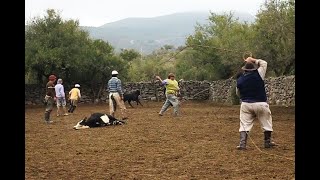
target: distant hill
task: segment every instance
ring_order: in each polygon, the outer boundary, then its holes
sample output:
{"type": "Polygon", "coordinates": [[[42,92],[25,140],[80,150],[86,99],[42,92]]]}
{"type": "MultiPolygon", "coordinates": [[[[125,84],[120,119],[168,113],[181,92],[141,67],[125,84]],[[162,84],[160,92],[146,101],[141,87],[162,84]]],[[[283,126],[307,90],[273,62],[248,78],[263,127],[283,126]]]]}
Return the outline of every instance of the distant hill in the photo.
{"type": "MultiPolygon", "coordinates": [[[[186,37],[194,33],[194,28],[197,23],[202,24],[208,23],[209,12],[184,12],[150,18],[129,18],[105,24],[99,27],[90,27],[82,26],[81,28],[89,32],[90,36],[95,39],[101,39],[109,42],[115,47],[117,51],[123,48],[131,48],[143,53],[144,54],[148,54],[157,49],[167,44],[176,47],[181,46],[185,44],[186,37]]],[[[234,12],[235,18],[239,18],[240,21],[254,22],[255,17],[248,13],[234,12]]]]}
{"type": "MultiPolygon", "coordinates": [[[[186,12],[184,13],[180,13],[150,18],[129,18],[110,23],[105,24],[99,27],[83,27],[83,29],[87,30],[92,38],[105,40],[109,42],[118,50],[122,48],[132,48],[142,52],[144,54],[148,54],[166,44],[177,47],[185,44],[186,37],[194,33],[194,28],[197,23],[202,24],[208,23],[209,12],[186,12]]],[[[243,13],[235,12],[234,14],[235,18],[239,18],[240,21],[254,22],[255,17],[247,13],[243,13]]]]}

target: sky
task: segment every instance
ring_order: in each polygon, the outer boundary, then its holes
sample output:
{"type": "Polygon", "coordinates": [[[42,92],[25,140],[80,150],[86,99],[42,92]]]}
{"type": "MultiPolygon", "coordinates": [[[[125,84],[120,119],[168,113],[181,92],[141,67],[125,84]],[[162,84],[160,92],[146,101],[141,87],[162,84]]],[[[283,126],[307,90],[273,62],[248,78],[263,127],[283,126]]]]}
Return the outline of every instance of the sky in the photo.
{"type": "Polygon", "coordinates": [[[226,12],[233,11],[246,12],[255,15],[263,4],[265,0],[25,0],[25,21],[26,23],[35,17],[43,17],[46,13],[46,9],[54,9],[59,12],[62,18],[66,20],[70,19],[79,20],[80,26],[92,26],[96,27],[112,22],[131,17],[153,17],[171,14],[180,12],[201,11],[207,11],[209,16],[209,11],[216,12],[226,12]]]}

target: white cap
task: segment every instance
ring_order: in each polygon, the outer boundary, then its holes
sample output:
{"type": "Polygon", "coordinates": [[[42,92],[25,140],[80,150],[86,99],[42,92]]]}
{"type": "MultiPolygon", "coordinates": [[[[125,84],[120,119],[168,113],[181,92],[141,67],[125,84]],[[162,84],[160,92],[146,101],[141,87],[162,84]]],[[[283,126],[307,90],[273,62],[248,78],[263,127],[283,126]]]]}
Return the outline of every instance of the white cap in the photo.
{"type": "Polygon", "coordinates": [[[112,75],[117,75],[119,73],[115,70],[113,70],[112,73],[112,75]]]}
{"type": "Polygon", "coordinates": [[[75,84],[75,87],[80,87],[80,85],[79,84],[75,84]]]}

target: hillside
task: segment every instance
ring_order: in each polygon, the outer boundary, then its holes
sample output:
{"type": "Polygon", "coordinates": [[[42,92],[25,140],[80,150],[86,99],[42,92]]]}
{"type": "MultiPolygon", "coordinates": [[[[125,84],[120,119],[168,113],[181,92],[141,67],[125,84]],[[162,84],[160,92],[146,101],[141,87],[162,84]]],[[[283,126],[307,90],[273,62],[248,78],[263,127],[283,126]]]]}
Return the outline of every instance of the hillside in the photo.
{"type": "MultiPolygon", "coordinates": [[[[154,50],[159,48],[166,44],[172,45],[177,47],[185,44],[185,40],[187,36],[193,34],[196,23],[203,24],[208,22],[209,13],[205,12],[187,12],[185,13],[180,13],[150,18],[129,18],[105,24],[99,27],[81,27],[86,30],[87,30],[92,38],[97,39],[101,39],[109,42],[118,50],[122,48],[132,48],[145,54],[149,54],[154,50]]],[[[241,13],[237,12],[233,15],[241,21],[254,22],[255,17],[247,13],[241,13]]]]}

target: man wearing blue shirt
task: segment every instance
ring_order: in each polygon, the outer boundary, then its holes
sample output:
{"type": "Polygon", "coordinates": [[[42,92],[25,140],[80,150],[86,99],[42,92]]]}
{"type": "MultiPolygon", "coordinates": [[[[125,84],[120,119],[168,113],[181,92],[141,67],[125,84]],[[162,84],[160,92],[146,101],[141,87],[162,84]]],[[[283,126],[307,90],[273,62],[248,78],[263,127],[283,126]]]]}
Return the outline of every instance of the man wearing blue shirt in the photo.
{"type": "Polygon", "coordinates": [[[116,70],[112,71],[112,77],[108,82],[109,100],[109,104],[110,116],[111,114],[114,118],[115,116],[115,112],[114,103],[112,99],[114,99],[116,103],[120,108],[121,113],[122,117],[122,120],[127,119],[126,112],[126,108],[123,101],[123,93],[121,81],[118,77],[117,79],[118,73],[116,70]]]}

